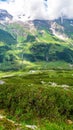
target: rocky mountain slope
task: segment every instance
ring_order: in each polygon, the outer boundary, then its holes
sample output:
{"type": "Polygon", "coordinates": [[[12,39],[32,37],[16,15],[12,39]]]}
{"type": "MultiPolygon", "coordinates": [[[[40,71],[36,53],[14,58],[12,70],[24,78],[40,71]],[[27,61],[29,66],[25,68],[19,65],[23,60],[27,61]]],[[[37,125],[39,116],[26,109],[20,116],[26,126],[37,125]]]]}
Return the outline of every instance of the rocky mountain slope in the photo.
{"type": "MultiPolygon", "coordinates": [[[[73,60],[73,19],[61,18],[54,20],[50,21],[46,20],[42,20],[26,21],[24,23],[20,21],[12,21],[12,16],[6,12],[6,11],[2,11],[2,16],[3,18],[0,19],[1,23],[0,21],[0,70],[7,70],[30,69],[49,69],[50,67],[55,68],[72,68],[73,60]],[[7,16],[11,20],[7,21],[5,20],[7,16]],[[3,13],[4,12],[4,15],[3,13]],[[6,13],[6,16],[5,14],[6,13]]],[[[1,17],[1,13],[0,11],[0,15],[1,17]]]]}
{"type": "Polygon", "coordinates": [[[1,22],[5,21],[9,21],[12,20],[13,16],[9,14],[6,10],[0,9],[0,22],[3,21],[1,22]]]}

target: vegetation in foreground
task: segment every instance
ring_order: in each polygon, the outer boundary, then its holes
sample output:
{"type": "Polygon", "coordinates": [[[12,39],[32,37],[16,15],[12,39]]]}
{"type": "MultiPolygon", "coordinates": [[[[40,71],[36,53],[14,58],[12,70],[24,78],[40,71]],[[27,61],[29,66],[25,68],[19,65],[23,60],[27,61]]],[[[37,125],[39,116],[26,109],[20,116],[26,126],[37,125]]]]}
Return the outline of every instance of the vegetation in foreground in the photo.
{"type": "MultiPolygon", "coordinates": [[[[0,109],[1,113],[0,115],[6,115],[6,116],[5,120],[9,119],[19,123],[22,126],[19,126],[19,130],[24,130],[22,129],[28,130],[25,126],[25,124],[35,125],[37,126],[37,130],[72,130],[73,128],[73,71],[59,70],[52,70],[48,71],[31,71],[26,75],[21,75],[10,77],[2,78],[0,79],[0,83],[4,83],[2,84],[0,84],[0,109]],[[4,111],[3,113],[1,112],[4,111]]],[[[13,126],[13,128],[7,124],[9,123],[7,122],[6,122],[0,118],[0,130],[16,130],[17,128],[13,126]]]]}

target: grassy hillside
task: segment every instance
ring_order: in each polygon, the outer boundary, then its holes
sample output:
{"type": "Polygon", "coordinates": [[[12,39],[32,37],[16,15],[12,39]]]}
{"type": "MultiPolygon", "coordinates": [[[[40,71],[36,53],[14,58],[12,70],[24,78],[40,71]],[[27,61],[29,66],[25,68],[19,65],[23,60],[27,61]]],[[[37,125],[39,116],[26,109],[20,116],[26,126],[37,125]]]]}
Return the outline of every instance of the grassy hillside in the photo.
{"type": "Polygon", "coordinates": [[[0,41],[5,43],[8,44],[16,44],[17,43],[16,38],[15,40],[13,36],[12,38],[12,35],[6,31],[5,31],[1,29],[0,30],[0,41]]]}
{"type": "MultiPolygon", "coordinates": [[[[62,28],[62,26],[67,30],[65,32],[65,30],[61,33],[65,33],[67,36],[67,33],[70,32],[70,34],[70,35],[67,41],[62,40],[54,35],[52,33],[50,29],[51,28],[51,24],[49,21],[45,21],[33,20],[35,21],[30,21],[26,23],[16,22],[17,23],[6,24],[4,25],[0,24],[0,62],[0,70],[5,71],[11,70],[30,69],[45,69],[45,65],[46,65],[46,69],[50,68],[50,64],[51,64],[51,68],[54,68],[54,63],[56,64],[55,68],[64,68],[64,66],[59,65],[60,61],[66,65],[66,69],[71,68],[73,68],[72,63],[73,65],[73,48],[72,43],[73,41],[71,36],[72,34],[72,30],[71,33],[70,30],[66,26],[66,25],[58,25],[61,24],[57,22],[57,30],[59,33],[59,28],[62,28]],[[43,67],[42,65],[41,63],[43,63],[43,67]]],[[[70,25],[67,21],[66,24],[68,24],[70,25]]]]}
{"type": "MultiPolygon", "coordinates": [[[[68,130],[68,129],[72,130],[73,128],[73,104],[73,71],[57,70],[58,71],[52,70],[48,71],[35,71],[33,72],[29,71],[29,73],[24,74],[20,74],[17,76],[9,77],[0,79],[0,83],[3,82],[3,84],[0,84],[0,110],[2,115],[5,115],[6,112],[6,115],[7,119],[6,119],[7,125],[7,127],[3,124],[4,120],[0,121],[1,126],[9,129],[9,127],[13,130],[10,126],[13,124],[8,125],[8,119],[14,120],[15,121],[20,123],[24,128],[26,124],[36,125],[38,129],[37,130],[61,130],[68,130]],[[69,120],[72,123],[70,124],[69,125],[69,120]]],[[[14,125],[13,128],[15,128],[14,125]]]]}

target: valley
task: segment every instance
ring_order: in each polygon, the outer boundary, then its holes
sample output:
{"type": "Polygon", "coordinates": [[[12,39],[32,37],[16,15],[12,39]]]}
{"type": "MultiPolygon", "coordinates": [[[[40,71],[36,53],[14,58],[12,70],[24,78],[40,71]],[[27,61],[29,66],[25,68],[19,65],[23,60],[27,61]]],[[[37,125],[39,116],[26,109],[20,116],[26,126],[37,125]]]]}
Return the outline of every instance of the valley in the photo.
{"type": "Polygon", "coordinates": [[[73,19],[69,19],[65,17],[52,20],[38,20],[38,19],[26,21],[25,22],[19,21],[14,21],[12,20],[13,16],[8,13],[8,12],[4,10],[0,10],[0,130],[56,130],[73,130],[73,19]]]}

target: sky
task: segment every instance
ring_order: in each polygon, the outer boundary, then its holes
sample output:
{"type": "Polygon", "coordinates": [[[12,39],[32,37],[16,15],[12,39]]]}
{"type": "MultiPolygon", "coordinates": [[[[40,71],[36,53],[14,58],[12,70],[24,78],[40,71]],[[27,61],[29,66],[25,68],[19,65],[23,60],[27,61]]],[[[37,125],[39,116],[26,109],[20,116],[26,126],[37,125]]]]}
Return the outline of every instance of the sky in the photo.
{"type": "Polygon", "coordinates": [[[8,12],[14,16],[14,19],[18,19],[18,16],[19,18],[21,14],[21,20],[24,21],[25,21],[25,19],[27,20],[29,18],[33,20],[34,19],[43,19],[41,20],[45,19],[45,20],[58,18],[59,17],[62,15],[64,15],[70,18],[73,18],[73,0],[0,0],[0,9],[6,9],[8,12]]]}

